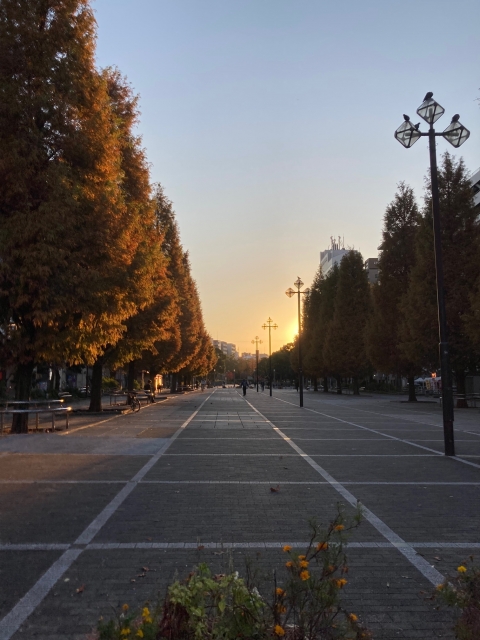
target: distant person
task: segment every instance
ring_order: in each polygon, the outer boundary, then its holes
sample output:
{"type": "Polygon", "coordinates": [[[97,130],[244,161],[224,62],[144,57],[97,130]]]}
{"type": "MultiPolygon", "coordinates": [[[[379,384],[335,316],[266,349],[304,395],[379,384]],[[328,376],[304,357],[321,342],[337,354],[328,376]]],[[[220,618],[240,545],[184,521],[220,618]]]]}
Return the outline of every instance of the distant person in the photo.
{"type": "Polygon", "coordinates": [[[243,378],[241,385],[243,392],[243,396],[246,396],[247,386],[247,381],[244,379],[243,378]]]}
{"type": "Polygon", "coordinates": [[[264,392],[265,387],[265,383],[263,379],[261,383],[262,392],[264,392]]]}

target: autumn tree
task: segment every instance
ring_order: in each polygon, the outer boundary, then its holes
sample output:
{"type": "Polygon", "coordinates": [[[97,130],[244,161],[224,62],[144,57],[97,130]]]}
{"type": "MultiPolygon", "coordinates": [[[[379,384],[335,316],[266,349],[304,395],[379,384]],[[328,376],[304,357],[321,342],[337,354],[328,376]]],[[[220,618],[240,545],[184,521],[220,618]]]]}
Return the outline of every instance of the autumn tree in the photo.
{"type": "Polygon", "coordinates": [[[338,285],[335,300],[335,306],[333,318],[329,326],[325,340],[324,355],[328,369],[343,377],[349,377],[353,378],[354,393],[359,394],[358,378],[366,373],[368,365],[365,343],[365,328],[371,306],[370,292],[367,275],[363,263],[363,259],[360,252],[351,250],[343,257],[338,271],[338,285]]]}
{"type": "Polygon", "coordinates": [[[316,348],[317,326],[321,313],[322,306],[321,289],[323,278],[321,267],[320,266],[309,289],[309,293],[305,297],[303,308],[303,330],[302,334],[303,364],[305,373],[314,378],[314,390],[318,391],[317,380],[322,373],[322,353],[316,348]]]}
{"type": "Polygon", "coordinates": [[[407,376],[409,391],[409,401],[415,401],[414,375],[420,371],[418,359],[406,358],[401,348],[401,335],[400,331],[402,314],[401,302],[408,289],[410,276],[415,260],[415,237],[421,220],[413,190],[401,181],[394,199],[386,208],[382,235],[381,252],[378,263],[379,271],[379,282],[372,287],[373,309],[367,324],[367,352],[372,365],[381,372],[407,376]]]}
{"type": "MultiPolygon", "coordinates": [[[[67,357],[81,358],[86,347],[92,359],[100,352],[104,342],[119,339],[121,331],[116,316],[116,307],[127,316],[131,310],[121,300],[121,274],[137,253],[138,239],[132,238],[125,222],[126,207],[122,185],[122,149],[121,132],[108,90],[107,78],[95,70],[95,20],[87,0],[2,0],[0,8],[0,314],[2,355],[6,361],[16,366],[16,399],[29,399],[32,370],[38,360],[61,361],[67,357]],[[108,306],[112,302],[109,314],[99,315],[96,308],[108,306]]],[[[19,419],[12,425],[15,431],[27,431],[27,422],[19,419]]]]}
{"type": "MultiPolygon", "coordinates": [[[[465,382],[466,372],[474,369],[478,361],[472,341],[465,327],[466,320],[472,316],[472,289],[480,274],[479,253],[480,227],[478,215],[473,203],[473,194],[463,159],[457,160],[447,152],[443,156],[438,172],[440,199],[441,238],[443,253],[446,311],[450,361],[459,394],[465,394],[465,382]]],[[[406,357],[412,361],[419,357],[423,366],[433,371],[439,367],[438,326],[430,177],[426,181],[426,198],[415,246],[416,257],[410,280],[410,284],[402,306],[405,321],[403,329],[403,349],[406,357]]],[[[460,399],[460,407],[466,402],[460,399]]]]}

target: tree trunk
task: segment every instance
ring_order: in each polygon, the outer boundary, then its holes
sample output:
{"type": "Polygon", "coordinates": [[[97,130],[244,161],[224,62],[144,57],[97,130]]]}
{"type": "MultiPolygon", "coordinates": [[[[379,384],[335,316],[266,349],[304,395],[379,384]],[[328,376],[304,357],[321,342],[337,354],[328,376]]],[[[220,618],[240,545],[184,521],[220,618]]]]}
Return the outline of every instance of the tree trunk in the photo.
{"type": "Polygon", "coordinates": [[[342,380],[341,376],[336,376],[337,386],[336,394],[342,394],[342,380]]]}
{"type": "Polygon", "coordinates": [[[102,412],[102,378],[103,362],[103,358],[97,360],[94,364],[92,368],[92,373],[91,396],[90,402],[89,411],[94,412],[102,412]]]}
{"type": "Polygon", "coordinates": [[[414,376],[409,376],[408,379],[408,387],[409,395],[408,402],[416,402],[417,400],[415,389],[414,378],[414,376]]]}
{"type": "Polygon", "coordinates": [[[135,360],[133,360],[128,363],[127,378],[127,390],[130,391],[134,391],[135,373],[135,360]]]}
{"type": "Polygon", "coordinates": [[[354,376],[352,379],[353,385],[353,394],[355,395],[359,395],[359,388],[358,377],[354,376]]]}
{"type": "Polygon", "coordinates": [[[328,378],[326,375],[323,380],[323,391],[326,393],[330,392],[329,391],[328,382],[328,378]]]}
{"type": "MultiPolygon", "coordinates": [[[[25,364],[19,364],[16,371],[15,378],[15,400],[19,401],[20,400],[27,401],[30,399],[31,387],[31,383],[34,366],[33,361],[25,364]]],[[[12,425],[12,433],[28,433],[28,414],[13,414],[12,425]]],[[[20,405],[21,408],[27,408],[27,406],[20,405]]]]}
{"type": "Polygon", "coordinates": [[[455,374],[457,389],[457,399],[456,408],[468,408],[468,404],[466,398],[466,376],[464,371],[457,372],[456,370],[455,374]]]}
{"type": "Polygon", "coordinates": [[[175,393],[177,390],[177,384],[178,376],[176,373],[172,373],[174,374],[171,374],[171,384],[170,391],[171,393],[175,393]]]}

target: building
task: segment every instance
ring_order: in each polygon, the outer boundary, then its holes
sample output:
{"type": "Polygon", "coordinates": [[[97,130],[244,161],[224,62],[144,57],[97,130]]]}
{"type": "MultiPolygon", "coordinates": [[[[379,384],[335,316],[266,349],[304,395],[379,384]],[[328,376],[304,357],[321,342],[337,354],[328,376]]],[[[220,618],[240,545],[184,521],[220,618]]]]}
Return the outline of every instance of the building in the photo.
{"type": "Polygon", "coordinates": [[[475,207],[480,208],[480,167],[475,171],[473,172],[469,182],[471,182],[474,196],[474,201],[475,207]]]}
{"type": "Polygon", "coordinates": [[[338,265],[342,259],[348,252],[344,247],[344,240],[339,236],[337,240],[333,236],[330,238],[331,242],[331,246],[327,250],[320,252],[320,264],[324,278],[334,266],[336,264],[338,265]]]}
{"type": "Polygon", "coordinates": [[[239,358],[239,355],[236,349],[236,345],[232,343],[226,343],[228,342],[212,339],[211,338],[213,346],[229,357],[239,358]]]}
{"type": "Polygon", "coordinates": [[[379,272],[378,262],[378,258],[369,258],[364,262],[365,269],[367,273],[369,284],[375,284],[378,282],[379,272]]]}

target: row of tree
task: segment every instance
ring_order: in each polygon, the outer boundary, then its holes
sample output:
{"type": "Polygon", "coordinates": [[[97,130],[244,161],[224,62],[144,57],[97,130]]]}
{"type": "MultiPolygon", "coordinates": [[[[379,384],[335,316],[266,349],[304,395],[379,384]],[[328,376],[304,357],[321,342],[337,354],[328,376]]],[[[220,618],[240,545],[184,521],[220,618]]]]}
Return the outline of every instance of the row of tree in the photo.
{"type": "MultiPolygon", "coordinates": [[[[374,371],[406,377],[409,382],[410,400],[415,400],[414,377],[424,371],[434,372],[439,368],[438,329],[430,180],[425,178],[426,192],[423,207],[419,208],[412,189],[401,182],[394,199],[386,208],[379,262],[379,282],[373,286],[369,285],[362,257],[358,251],[351,251],[324,277],[319,268],[304,304],[303,344],[305,374],[324,379],[324,390],[328,390],[327,377],[351,378],[357,394],[359,381],[374,371]]],[[[440,202],[446,305],[451,365],[459,394],[465,394],[465,375],[478,371],[480,364],[480,219],[478,210],[474,206],[471,185],[463,162],[445,152],[439,171],[440,202]]]]}
{"type": "MultiPolygon", "coordinates": [[[[95,21],[88,0],[1,0],[0,17],[0,357],[4,364],[16,367],[15,382],[16,399],[29,398],[33,367],[42,362],[93,365],[91,410],[100,410],[102,367],[128,364],[131,380],[136,359],[152,373],[167,371],[176,374],[207,373],[216,358],[203,322],[199,298],[186,253],[182,248],[173,209],[160,186],[152,188],[146,155],[135,129],[138,118],[137,97],[116,68],[97,69],[95,63],[95,21]]],[[[14,431],[26,431],[26,421],[14,420],[14,431]]]]}

